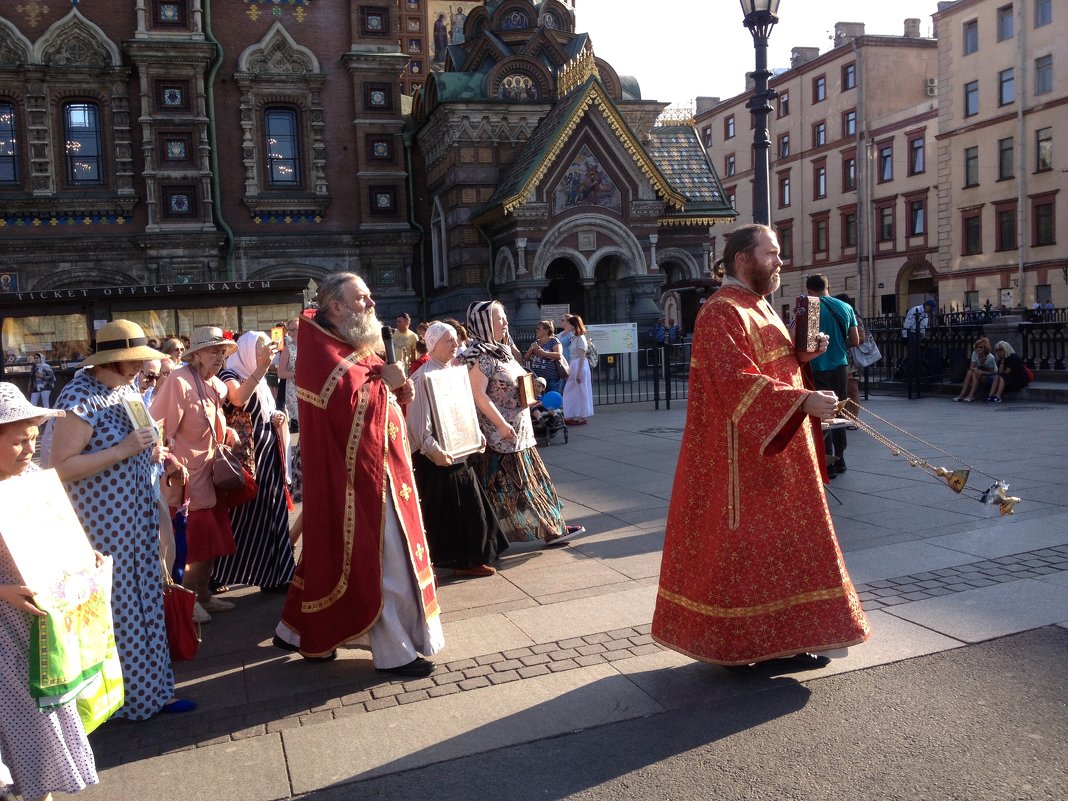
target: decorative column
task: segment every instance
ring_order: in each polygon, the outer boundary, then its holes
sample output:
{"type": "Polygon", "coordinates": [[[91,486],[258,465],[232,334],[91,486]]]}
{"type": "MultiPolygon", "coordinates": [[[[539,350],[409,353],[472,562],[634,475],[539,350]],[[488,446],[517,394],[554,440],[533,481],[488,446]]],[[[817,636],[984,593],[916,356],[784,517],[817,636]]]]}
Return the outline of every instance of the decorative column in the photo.
{"type": "Polygon", "coordinates": [[[650,272],[658,272],[658,265],[656,255],[656,248],[658,241],[658,234],[653,234],[649,236],[650,250],[650,272]]]}
{"type": "Polygon", "coordinates": [[[527,275],[526,260],[526,250],[528,241],[527,238],[516,238],[517,261],[518,265],[517,270],[517,275],[527,275]]]}

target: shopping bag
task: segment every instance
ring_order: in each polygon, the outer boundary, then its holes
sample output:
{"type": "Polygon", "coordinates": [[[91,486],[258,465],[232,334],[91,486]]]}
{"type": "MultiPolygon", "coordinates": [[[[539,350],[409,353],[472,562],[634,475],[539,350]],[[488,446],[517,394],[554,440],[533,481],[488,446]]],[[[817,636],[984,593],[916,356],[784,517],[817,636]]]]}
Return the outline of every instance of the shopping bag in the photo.
{"type": "Polygon", "coordinates": [[[76,697],[76,708],[86,733],[90,733],[111,717],[124,703],[124,685],[121,665],[112,627],[109,634],[105,657],[100,671],[76,697]]]}

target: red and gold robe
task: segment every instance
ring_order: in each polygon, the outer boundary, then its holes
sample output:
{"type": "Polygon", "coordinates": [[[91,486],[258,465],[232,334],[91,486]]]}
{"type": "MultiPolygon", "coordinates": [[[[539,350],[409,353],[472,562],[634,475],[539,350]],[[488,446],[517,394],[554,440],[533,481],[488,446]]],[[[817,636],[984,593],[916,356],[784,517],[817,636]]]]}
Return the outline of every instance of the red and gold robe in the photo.
{"type": "Polygon", "coordinates": [[[379,376],[384,361],[370,350],[358,350],[307,318],[301,320],[296,374],[303,469],[303,550],[283,611],[282,622],[300,635],[300,652],[311,657],[329,654],[336,646],[365,635],[378,620],[382,607],[382,543],[388,503],[397,512],[427,621],[439,613],[433,577],[410,461],[404,416],[391,390],[379,376]]]}
{"type": "Polygon", "coordinates": [[[862,642],[870,636],[870,629],[844,565],[824,493],[813,422],[801,409],[807,393],[788,330],[761,296],[736,285],[721,288],[702,308],[694,332],[687,420],[671,500],[652,634],[659,643],[699,660],[726,665],[745,664],[798,653],[834,649],[862,642]]]}

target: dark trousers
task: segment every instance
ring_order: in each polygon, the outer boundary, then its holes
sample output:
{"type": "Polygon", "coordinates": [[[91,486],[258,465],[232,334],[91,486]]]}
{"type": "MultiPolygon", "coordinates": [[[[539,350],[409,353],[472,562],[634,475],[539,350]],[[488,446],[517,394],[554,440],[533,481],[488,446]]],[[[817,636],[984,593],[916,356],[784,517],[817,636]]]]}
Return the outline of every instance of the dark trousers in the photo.
{"type": "MultiPolygon", "coordinates": [[[[824,371],[813,371],[813,377],[816,390],[832,390],[840,401],[848,398],[848,365],[843,365],[832,370],[824,371]]],[[[837,456],[843,456],[846,445],[846,428],[838,428],[824,433],[825,451],[828,457],[837,456]]]]}

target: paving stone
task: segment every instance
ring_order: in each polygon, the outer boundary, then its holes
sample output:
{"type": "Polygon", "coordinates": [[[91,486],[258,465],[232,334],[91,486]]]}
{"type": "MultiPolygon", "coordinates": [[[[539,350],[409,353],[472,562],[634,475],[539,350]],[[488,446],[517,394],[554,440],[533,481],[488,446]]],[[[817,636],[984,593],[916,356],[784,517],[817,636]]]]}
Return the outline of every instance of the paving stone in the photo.
{"type": "Polygon", "coordinates": [[[885,597],[880,599],[881,603],[885,606],[892,606],[901,604],[906,603],[905,599],[898,596],[893,596],[889,597],[885,597]]]}
{"type": "MultiPolygon", "coordinates": [[[[331,711],[325,711],[299,716],[301,726],[306,726],[313,725],[330,721],[334,719],[331,711]]],[[[204,743],[208,744],[212,743],[204,743]]]]}
{"type": "Polygon", "coordinates": [[[957,582],[959,583],[947,584],[947,588],[954,592],[961,592],[966,591],[973,588],[970,584],[957,582]]]}
{"type": "Polygon", "coordinates": [[[874,595],[878,598],[881,599],[898,595],[898,590],[895,588],[885,588],[883,589],[878,589],[874,591],[874,595]]]}
{"type": "Polygon", "coordinates": [[[433,698],[454,694],[460,691],[458,684],[448,684],[450,685],[438,686],[428,691],[428,695],[433,698]]]}
{"type": "Polygon", "coordinates": [[[588,644],[575,649],[581,654],[585,656],[603,653],[606,649],[602,644],[598,643],[588,644]]]}
{"type": "Polygon", "coordinates": [[[877,580],[875,581],[867,582],[865,586],[874,589],[885,589],[890,588],[894,586],[892,582],[888,580],[877,580]]]}
{"type": "Polygon", "coordinates": [[[1014,581],[1019,579],[1023,577],[1014,574],[1003,574],[1005,575],[993,576],[990,578],[997,583],[1002,583],[1014,581]]]}
{"type": "Polygon", "coordinates": [[[492,674],[487,677],[492,685],[497,685],[506,683],[520,679],[519,671],[512,669],[501,672],[492,674]]]}
{"type": "Polygon", "coordinates": [[[501,660],[502,655],[499,653],[494,653],[480,656],[475,658],[476,663],[481,666],[484,665],[492,664],[501,660]]]}
{"type": "Polygon", "coordinates": [[[631,658],[631,654],[629,650],[620,650],[609,652],[603,655],[604,659],[609,662],[619,661],[619,660],[631,658]]]}
{"type": "Polygon", "coordinates": [[[646,644],[635,645],[629,649],[631,654],[635,656],[641,656],[660,652],[663,648],[654,642],[651,642],[646,644]]]}
{"type": "Polygon", "coordinates": [[[556,661],[572,658],[579,655],[577,650],[573,648],[569,649],[565,649],[553,651],[548,654],[551,660],[556,661]]]}
{"type": "Polygon", "coordinates": [[[631,644],[629,638],[627,639],[622,639],[604,643],[604,646],[607,651],[617,651],[631,648],[631,644]]]}
{"type": "Polygon", "coordinates": [[[477,667],[478,663],[473,659],[466,659],[448,663],[447,668],[450,672],[455,671],[463,671],[472,668],[477,667]]]}
{"type": "Polygon", "coordinates": [[[371,693],[374,699],[380,699],[396,695],[403,692],[403,685],[399,683],[391,683],[378,686],[371,689],[371,693]]]}
{"type": "Polygon", "coordinates": [[[554,673],[563,671],[579,667],[577,663],[572,658],[554,662],[548,664],[549,670],[554,673]]]}
{"type": "Polygon", "coordinates": [[[366,708],[364,703],[358,703],[340,707],[333,711],[334,719],[339,720],[361,714],[366,714],[366,708]]]}
{"type": "Polygon", "coordinates": [[[489,680],[484,676],[480,676],[475,678],[459,682],[458,686],[462,691],[471,690],[490,686],[489,680]]]}
{"type": "Polygon", "coordinates": [[[583,655],[575,658],[575,662],[581,666],[586,667],[602,663],[606,660],[601,653],[592,653],[594,654],[583,655]]]}
{"type": "Polygon", "coordinates": [[[234,731],[230,735],[233,740],[240,740],[263,735],[267,733],[266,724],[261,724],[234,731]]]}
{"type": "Polygon", "coordinates": [[[420,690],[418,691],[410,692],[406,692],[396,696],[397,703],[400,705],[408,704],[413,702],[427,700],[429,696],[426,690],[420,690]]]}
{"type": "Polygon", "coordinates": [[[636,635],[637,633],[633,629],[628,627],[629,628],[619,629],[608,632],[608,636],[613,639],[619,639],[628,638],[636,635]]]}
{"type": "Polygon", "coordinates": [[[309,713],[315,713],[329,711],[341,706],[341,702],[340,698],[333,698],[317,706],[310,708],[309,713]]]}
{"type": "Polygon", "coordinates": [[[343,706],[354,704],[360,704],[369,700],[373,697],[370,691],[362,691],[342,696],[340,700],[343,706]]]}
{"type": "Polygon", "coordinates": [[[877,600],[869,600],[862,603],[862,608],[866,611],[874,611],[883,608],[884,604],[877,600]]]}
{"type": "Polygon", "coordinates": [[[534,654],[530,647],[523,647],[502,652],[502,656],[508,659],[518,659],[524,656],[528,656],[534,654]]]}
{"type": "Polygon", "coordinates": [[[1040,568],[1036,568],[1033,572],[1039,575],[1048,575],[1052,573],[1056,573],[1063,572],[1061,568],[1054,566],[1050,565],[1045,567],[1040,568]]]}
{"type": "Polygon", "coordinates": [[[490,664],[477,667],[464,671],[464,677],[468,679],[475,678],[495,672],[494,668],[490,664]]]}
{"type": "Polygon", "coordinates": [[[457,682],[465,678],[463,671],[448,671],[450,672],[436,673],[431,677],[435,684],[440,685],[448,684],[457,682]]]}
{"type": "Polygon", "coordinates": [[[930,571],[937,575],[943,577],[955,577],[958,573],[957,569],[951,568],[938,569],[940,570],[930,571]]]}
{"type": "Polygon", "coordinates": [[[554,642],[542,643],[531,646],[531,651],[535,654],[545,654],[558,649],[559,648],[558,644],[554,642]]]}
{"type": "Polygon", "coordinates": [[[930,572],[922,572],[924,573],[913,574],[911,578],[917,581],[928,581],[933,580],[937,577],[934,573],[930,572]]]}
{"type": "Polygon", "coordinates": [[[538,654],[520,658],[520,661],[526,666],[531,666],[544,664],[552,661],[548,654],[538,654]]]}
{"type": "Polygon", "coordinates": [[[640,634],[630,638],[631,645],[640,646],[654,643],[654,641],[650,634],[640,634]]]}
{"type": "Polygon", "coordinates": [[[927,591],[921,590],[903,594],[902,597],[909,601],[914,601],[923,600],[932,597],[927,591]]]}
{"type": "Polygon", "coordinates": [[[396,698],[393,694],[387,697],[375,698],[365,703],[368,712],[391,707],[397,706],[396,698]]]}
{"type": "Polygon", "coordinates": [[[268,722],[266,728],[267,733],[272,733],[299,728],[300,723],[298,718],[292,717],[268,722]]]}
{"type": "Polygon", "coordinates": [[[944,587],[938,587],[927,590],[927,594],[932,597],[953,594],[954,591],[947,588],[943,586],[944,587]]]}
{"type": "Polygon", "coordinates": [[[493,663],[494,671],[501,672],[518,668],[523,666],[523,663],[517,659],[511,659],[493,663]]]}
{"type": "Polygon", "coordinates": [[[637,625],[632,627],[638,635],[643,635],[651,633],[651,623],[637,625]]]}
{"type": "Polygon", "coordinates": [[[988,578],[981,578],[979,579],[970,579],[967,583],[974,587],[980,587],[989,586],[999,583],[995,581],[988,578]]]}
{"type": "Polygon", "coordinates": [[[413,692],[421,690],[425,690],[434,687],[435,683],[432,678],[428,677],[404,683],[403,687],[405,692],[413,692]]]}
{"type": "Polygon", "coordinates": [[[909,593],[913,593],[921,590],[922,588],[918,585],[914,583],[910,583],[897,586],[896,589],[897,594],[905,595],[909,593]]]}
{"type": "Polygon", "coordinates": [[[612,639],[607,633],[601,632],[603,633],[598,633],[584,636],[583,639],[588,644],[593,644],[602,643],[611,639],[612,639]]]}
{"type": "Polygon", "coordinates": [[[933,580],[925,580],[918,583],[918,586],[922,589],[931,589],[941,587],[944,585],[941,581],[933,580]]]}
{"type": "Polygon", "coordinates": [[[586,641],[579,637],[561,640],[558,644],[561,649],[574,649],[586,644],[586,641]]]}
{"type": "Polygon", "coordinates": [[[519,675],[526,678],[549,674],[549,670],[547,666],[543,664],[537,664],[519,669],[519,675]]]}

